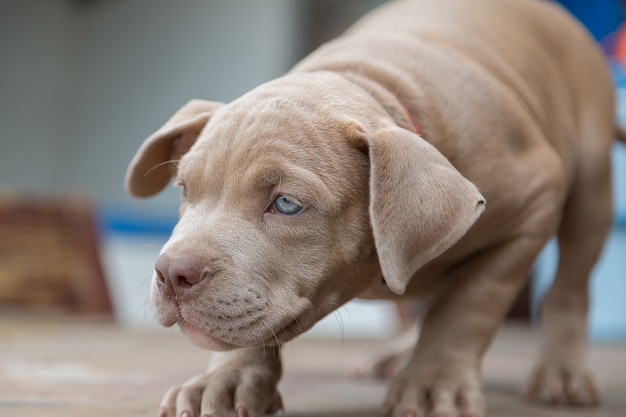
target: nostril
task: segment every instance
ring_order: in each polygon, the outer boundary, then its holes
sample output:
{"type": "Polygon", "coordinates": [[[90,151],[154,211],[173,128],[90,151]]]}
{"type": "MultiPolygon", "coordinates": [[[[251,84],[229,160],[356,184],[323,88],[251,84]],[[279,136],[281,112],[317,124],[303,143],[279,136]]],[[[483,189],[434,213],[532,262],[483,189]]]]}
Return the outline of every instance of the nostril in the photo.
{"type": "Polygon", "coordinates": [[[161,272],[157,269],[155,269],[156,274],[158,283],[162,285],[164,285],[166,282],[165,278],[161,272]]]}
{"type": "Polygon", "coordinates": [[[187,289],[193,287],[194,284],[189,281],[186,276],[180,275],[178,275],[177,278],[177,285],[179,288],[183,288],[187,289]]]}
{"type": "Polygon", "coordinates": [[[155,270],[157,277],[158,283],[163,285],[166,284],[168,271],[169,270],[170,260],[168,256],[164,255],[160,255],[157,260],[155,266],[155,270]]]}
{"type": "Polygon", "coordinates": [[[213,276],[211,271],[199,265],[186,256],[173,256],[166,254],[162,254],[157,260],[155,267],[157,283],[164,293],[173,291],[177,297],[183,296],[186,292],[189,296],[194,292],[193,289],[204,280],[213,276]]]}

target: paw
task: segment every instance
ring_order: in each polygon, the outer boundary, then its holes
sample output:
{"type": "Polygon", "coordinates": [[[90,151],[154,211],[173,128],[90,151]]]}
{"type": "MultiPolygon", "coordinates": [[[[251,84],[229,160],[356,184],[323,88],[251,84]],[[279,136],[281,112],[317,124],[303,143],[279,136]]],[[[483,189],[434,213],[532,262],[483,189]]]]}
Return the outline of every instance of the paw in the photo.
{"type": "Polygon", "coordinates": [[[365,378],[386,379],[395,377],[406,364],[410,355],[410,351],[400,352],[389,351],[382,349],[380,350],[366,352],[355,358],[350,365],[349,370],[350,375],[355,378],[365,378]]]}
{"type": "Polygon", "coordinates": [[[276,389],[277,382],[274,377],[265,371],[252,368],[219,370],[193,378],[182,385],[173,387],[166,393],[162,401],[157,417],[262,417],[268,414],[274,414],[283,408],[281,396],[276,389]]]}
{"type": "Polygon", "coordinates": [[[464,370],[454,371],[447,369],[428,372],[411,372],[411,368],[407,368],[396,377],[389,390],[384,405],[384,416],[389,417],[484,417],[484,400],[481,389],[480,379],[477,372],[464,370]]]}
{"type": "Polygon", "coordinates": [[[531,376],[526,392],[527,398],[542,402],[554,404],[565,404],[583,406],[591,406],[599,404],[600,400],[599,392],[589,371],[583,368],[559,366],[553,366],[539,365],[535,370],[531,376]]]}
{"type": "Polygon", "coordinates": [[[418,332],[416,326],[412,326],[398,336],[388,344],[383,346],[366,351],[355,357],[350,364],[349,369],[350,375],[356,378],[367,378],[386,379],[394,377],[406,366],[410,357],[418,336],[418,332]]]}

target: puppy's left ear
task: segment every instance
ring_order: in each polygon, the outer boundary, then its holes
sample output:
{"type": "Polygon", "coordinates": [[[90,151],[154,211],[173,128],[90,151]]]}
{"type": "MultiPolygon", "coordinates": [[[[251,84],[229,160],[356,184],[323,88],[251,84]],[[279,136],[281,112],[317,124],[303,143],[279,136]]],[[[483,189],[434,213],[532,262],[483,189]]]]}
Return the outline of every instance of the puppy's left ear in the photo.
{"type": "Polygon", "coordinates": [[[223,104],[218,102],[199,100],[192,100],[181,108],[160,128],[144,141],[129,165],[125,180],[126,189],[132,195],[138,197],[147,197],[155,194],[162,190],[176,173],[176,163],[190,148],[196,140],[204,127],[212,116],[223,104]]]}
{"type": "Polygon", "coordinates": [[[421,137],[404,129],[396,127],[369,135],[360,128],[353,127],[347,137],[354,145],[368,153],[370,162],[370,195],[369,210],[375,243],[384,279],[393,293],[402,294],[414,273],[429,261],[440,255],[460,239],[478,218],[485,208],[485,200],[473,183],[468,180],[435,148],[421,137]]]}

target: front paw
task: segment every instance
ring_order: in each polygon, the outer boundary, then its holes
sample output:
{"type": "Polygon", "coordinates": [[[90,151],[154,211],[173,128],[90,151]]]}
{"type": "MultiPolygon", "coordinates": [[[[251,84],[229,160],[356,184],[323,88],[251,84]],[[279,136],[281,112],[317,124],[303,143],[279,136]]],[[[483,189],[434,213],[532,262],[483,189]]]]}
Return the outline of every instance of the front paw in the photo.
{"type": "Polygon", "coordinates": [[[417,326],[411,326],[392,340],[389,344],[365,351],[353,359],[349,369],[352,376],[358,378],[370,378],[385,379],[395,377],[408,363],[418,336],[417,326]]]}
{"type": "Polygon", "coordinates": [[[484,417],[484,399],[481,388],[479,372],[461,367],[456,369],[449,367],[435,367],[428,365],[417,370],[415,366],[408,366],[394,379],[387,395],[384,406],[384,414],[388,417],[484,417]]]}
{"type": "Polygon", "coordinates": [[[593,406],[599,404],[600,400],[600,395],[590,372],[583,367],[567,366],[560,364],[541,364],[535,368],[535,370],[531,376],[526,393],[527,398],[543,402],[555,404],[566,404],[582,406],[593,406]]]}
{"type": "Polygon", "coordinates": [[[273,414],[282,409],[282,399],[276,388],[277,384],[277,378],[266,370],[249,366],[237,369],[218,369],[212,372],[195,377],[181,385],[170,388],[163,398],[157,417],[262,417],[268,414],[273,414]]]}

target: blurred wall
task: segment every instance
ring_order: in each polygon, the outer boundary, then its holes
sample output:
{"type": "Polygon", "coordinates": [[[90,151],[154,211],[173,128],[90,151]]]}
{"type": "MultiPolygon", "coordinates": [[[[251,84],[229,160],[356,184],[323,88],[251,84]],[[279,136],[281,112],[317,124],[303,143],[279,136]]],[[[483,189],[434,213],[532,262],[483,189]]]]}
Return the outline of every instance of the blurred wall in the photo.
{"type": "MultiPolygon", "coordinates": [[[[282,74],[292,65],[298,44],[298,2],[287,0],[266,0],[259,2],[244,0],[131,0],[22,0],[18,1],[0,0],[0,188],[55,191],[75,187],[89,192],[99,204],[128,206],[139,205],[126,196],[122,186],[126,166],[142,140],[158,127],[179,107],[193,97],[228,101],[261,83],[282,74]]],[[[156,199],[141,202],[141,209],[152,207],[169,211],[177,207],[178,192],[171,190],[156,199]]]]}
{"type": "Polygon", "coordinates": [[[0,186],[45,188],[63,185],[67,168],[64,156],[69,150],[68,135],[68,117],[74,94],[71,84],[74,77],[75,42],[72,35],[74,23],[70,7],[65,2],[28,0],[14,2],[2,0],[0,4],[0,186]]]}

